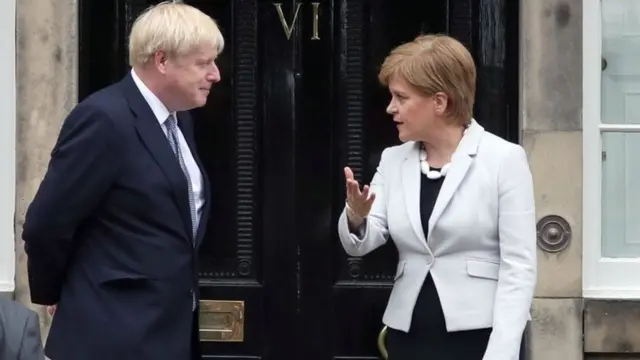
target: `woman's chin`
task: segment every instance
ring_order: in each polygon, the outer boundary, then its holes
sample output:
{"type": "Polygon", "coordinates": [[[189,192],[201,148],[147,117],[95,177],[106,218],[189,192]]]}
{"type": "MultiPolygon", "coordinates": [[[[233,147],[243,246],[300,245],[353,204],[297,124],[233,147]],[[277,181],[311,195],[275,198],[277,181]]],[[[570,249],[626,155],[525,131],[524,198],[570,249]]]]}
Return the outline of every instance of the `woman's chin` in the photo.
{"type": "Polygon", "coordinates": [[[399,132],[398,137],[401,142],[405,142],[413,140],[410,135],[402,132],[399,132]]]}

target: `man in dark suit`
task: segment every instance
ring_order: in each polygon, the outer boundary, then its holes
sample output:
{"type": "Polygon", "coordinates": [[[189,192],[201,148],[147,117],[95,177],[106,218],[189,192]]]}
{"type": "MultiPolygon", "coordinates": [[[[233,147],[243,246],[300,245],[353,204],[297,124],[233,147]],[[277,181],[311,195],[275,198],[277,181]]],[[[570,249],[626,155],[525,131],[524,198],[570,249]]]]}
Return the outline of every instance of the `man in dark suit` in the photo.
{"type": "Polygon", "coordinates": [[[176,360],[199,359],[197,249],[203,237],[209,210],[209,183],[196,153],[192,120],[186,111],[205,105],[211,86],[221,79],[215,60],[224,47],[224,40],[214,20],[187,4],[165,2],[146,10],[134,23],[130,34],[129,55],[132,70],[120,82],[99,91],[78,104],[64,122],[44,179],[26,215],[23,233],[27,255],[31,298],[34,303],[57,306],[45,350],[51,360],[176,360]]]}
{"type": "Polygon", "coordinates": [[[23,305],[7,298],[0,297],[0,359],[5,360],[44,360],[38,315],[33,311],[27,308],[23,305]]]}

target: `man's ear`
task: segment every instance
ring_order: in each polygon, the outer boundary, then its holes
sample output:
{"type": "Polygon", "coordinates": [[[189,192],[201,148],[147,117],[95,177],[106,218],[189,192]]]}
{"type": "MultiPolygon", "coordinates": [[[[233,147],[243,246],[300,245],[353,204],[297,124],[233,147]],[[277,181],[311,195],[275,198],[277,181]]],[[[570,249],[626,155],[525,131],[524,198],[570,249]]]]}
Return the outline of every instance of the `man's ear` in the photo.
{"type": "Polygon", "coordinates": [[[168,60],[167,54],[163,51],[160,50],[155,53],[153,58],[154,64],[158,71],[163,74],[166,74],[167,66],[167,58],[168,60]]]}

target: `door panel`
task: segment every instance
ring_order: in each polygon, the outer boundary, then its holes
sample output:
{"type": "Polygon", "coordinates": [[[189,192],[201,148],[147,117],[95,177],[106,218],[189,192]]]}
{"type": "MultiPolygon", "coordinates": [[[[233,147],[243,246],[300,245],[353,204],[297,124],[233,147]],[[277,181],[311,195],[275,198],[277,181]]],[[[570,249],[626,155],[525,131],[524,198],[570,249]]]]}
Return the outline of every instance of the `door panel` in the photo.
{"type": "Polygon", "coordinates": [[[234,327],[226,323],[234,320],[220,318],[226,314],[203,314],[208,300],[244,302],[242,342],[203,342],[203,352],[208,355],[216,354],[220,359],[235,356],[240,359],[263,358],[262,348],[271,340],[264,337],[267,314],[274,312],[261,300],[270,295],[263,283],[269,279],[262,262],[265,255],[265,238],[261,218],[267,200],[261,191],[261,183],[264,179],[263,172],[259,171],[260,156],[263,152],[263,145],[259,137],[262,127],[260,108],[264,102],[260,95],[258,76],[262,62],[257,50],[258,42],[258,30],[257,25],[258,9],[254,1],[199,1],[190,2],[207,14],[214,14],[226,40],[225,49],[217,61],[222,75],[222,82],[215,86],[205,107],[192,111],[195,121],[196,140],[198,151],[212,184],[212,209],[205,238],[199,252],[202,306],[201,313],[201,330],[222,326],[226,330],[234,327]]]}
{"type": "Polygon", "coordinates": [[[225,50],[218,60],[224,80],[214,90],[206,106],[192,112],[196,120],[196,142],[213,187],[213,208],[204,244],[200,250],[202,299],[244,301],[246,311],[244,315],[245,335],[243,342],[212,342],[203,344],[204,353],[214,358],[284,358],[293,351],[298,330],[297,240],[294,233],[295,225],[293,197],[291,190],[294,186],[294,86],[290,80],[294,65],[291,45],[282,36],[278,18],[273,16],[272,4],[264,1],[243,0],[239,1],[191,1],[192,5],[215,17],[219,22],[227,42],[225,50]]]}
{"type": "MultiPolygon", "coordinates": [[[[372,178],[383,148],[398,143],[397,131],[385,110],[390,95],[377,82],[377,72],[385,56],[395,46],[425,32],[449,33],[464,42],[472,51],[478,66],[477,120],[491,132],[517,142],[517,3],[506,0],[413,0],[409,1],[323,0],[315,1],[217,0],[186,1],[217,19],[227,43],[218,61],[223,80],[213,90],[206,107],[192,111],[196,121],[196,140],[199,154],[212,182],[213,205],[205,240],[200,250],[200,272],[203,307],[211,300],[244,302],[244,324],[242,341],[203,342],[206,358],[287,360],[378,359],[376,340],[395,273],[397,253],[392,241],[363,258],[347,257],[337,238],[336,223],[344,204],[343,165],[352,166],[358,179],[366,183],[372,178]],[[294,27],[288,39],[275,3],[279,2],[286,25],[294,27]]],[[[80,98],[121,78],[126,72],[126,36],[134,18],[156,0],[84,0],[80,2],[80,98]]],[[[204,315],[205,323],[231,321],[227,313],[213,319],[204,315]]]]}

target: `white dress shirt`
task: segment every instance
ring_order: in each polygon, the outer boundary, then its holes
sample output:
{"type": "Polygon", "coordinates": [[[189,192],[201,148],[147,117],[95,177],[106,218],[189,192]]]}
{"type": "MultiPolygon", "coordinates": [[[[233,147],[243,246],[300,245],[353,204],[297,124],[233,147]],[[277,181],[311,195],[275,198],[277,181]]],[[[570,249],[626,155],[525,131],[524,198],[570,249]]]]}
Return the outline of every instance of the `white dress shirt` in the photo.
{"type": "MultiPolygon", "coordinates": [[[[203,179],[202,174],[179,127],[177,129],[179,147],[184,160],[185,165],[187,169],[191,183],[191,187],[195,201],[196,213],[196,229],[200,222],[204,202],[203,179]]],[[[176,112],[170,112],[162,102],[153,94],[132,69],[131,74],[134,81],[139,90],[151,109],[158,121],[159,125],[166,136],[168,135],[166,126],[164,124],[170,114],[177,118],[176,112]]]]}

